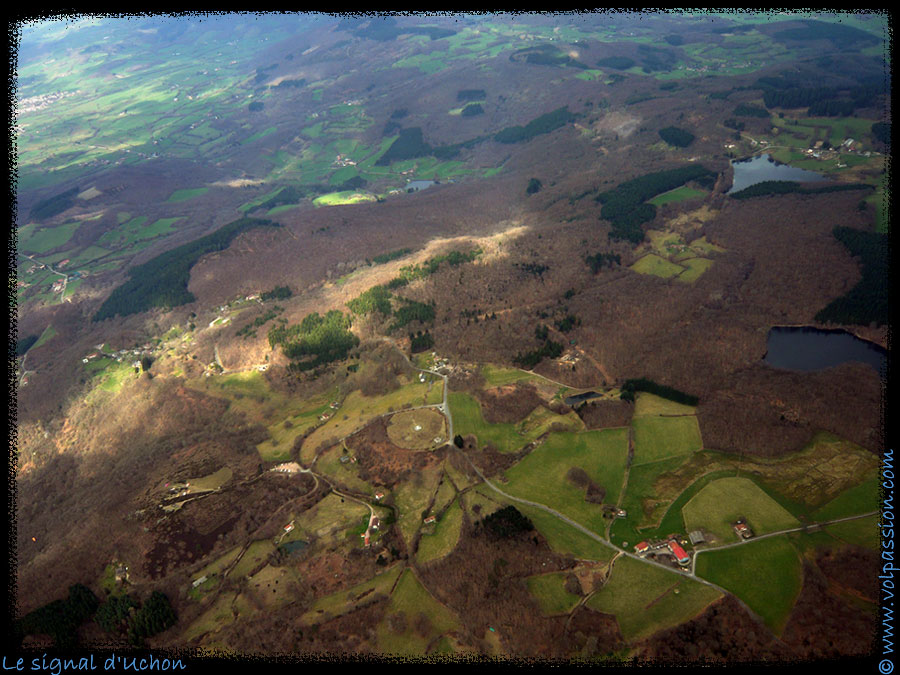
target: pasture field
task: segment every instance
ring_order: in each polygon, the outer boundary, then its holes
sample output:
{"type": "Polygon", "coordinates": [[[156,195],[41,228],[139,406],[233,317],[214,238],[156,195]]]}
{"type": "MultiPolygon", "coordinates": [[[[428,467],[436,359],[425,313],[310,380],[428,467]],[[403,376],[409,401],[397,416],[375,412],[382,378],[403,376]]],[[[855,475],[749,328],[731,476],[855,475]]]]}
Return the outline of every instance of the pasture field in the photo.
{"type": "Polygon", "coordinates": [[[344,486],[350,490],[371,493],[374,488],[359,477],[358,465],[350,462],[343,463],[339,460],[343,454],[343,446],[338,444],[320,454],[316,460],[314,467],[316,471],[336,481],[339,485],[344,486]]]}
{"type": "Polygon", "coordinates": [[[614,615],[624,638],[630,641],[649,636],[658,631],[678,625],[700,614],[703,610],[722,596],[717,590],[695,581],[675,571],[671,571],[627,557],[622,556],[615,561],[609,581],[585,602],[589,608],[614,615]]]}
{"type": "MultiPolygon", "coordinates": [[[[630,516],[625,519],[615,519],[610,532],[610,540],[620,545],[632,546],[642,539],[665,536],[672,532],[685,532],[682,508],[687,502],[708,483],[718,478],[735,476],[736,470],[721,470],[702,475],[674,493],[674,500],[669,504],[658,523],[636,529],[634,522],[630,516]]],[[[673,499],[671,485],[666,482],[667,473],[655,475],[654,489],[660,488],[660,499],[673,499]]],[[[684,462],[669,471],[675,473],[681,472],[688,463],[684,462]]],[[[637,467],[632,467],[630,471],[634,472],[637,467]]]]}
{"type": "Polygon", "coordinates": [[[539,406],[523,420],[516,425],[517,431],[527,438],[537,438],[550,431],[565,431],[576,432],[585,430],[584,423],[573,410],[564,415],[560,415],[547,408],[539,406]]]}
{"type": "Polygon", "coordinates": [[[686,267],[685,271],[677,276],[677,280],[687,283],[694,283],[706,271],[710,268],[714,261],[704,258],[690,258],[678,261],[686,267]]]}
{"type": "Polygon", "coordinates": [[[489,423],[484,418],[479,401],[468,394],[460,392],[449,392],[448,401],[454,422],[454,431],[462,436],[475,435],[482,446],[489,443],[501,452],[514,452],[553,429],[578,431],[585,427],[574,411],[562,416],[542,407],[538,407],[523,420],[516,424],[506,423],[489,423]]]}
{"type": "Polygon", "coordinates": [[[880,505],[879,480],[876,476],[848,489],[813,513],[813,518],[818,521],[826,521],[879,510],[880,505]]]}
{"type": "Polygon", "coordinates": [[[655,254],[651,253],[642,257],[629,267],[640,274],[647,274],[665,278],[675,277],[683,272],[684,268],[669,261],[655,254]]]}
{"type": "Polygon", "coordinates": [[[198,478],[188,478],[185,482],[190,484],[190,492],[199,491],[218,490],[232,478],[233,474],[232,470],[226,466],[211,474],[198,478]]]}
{"type": "Polygon", "coordinates": [[[45,330],[41,334],[38,340],[34,344],[30,349],[34,349],[41,346],[46,343],[58,334],[52,324],[49,324],[45,330]]]}
{"type": "Polygon", "coordinates": [[[275,567],[267,565],[248,579],[248,590],[267,609],[274,609],[290,603],[296,600],[299,594],[298,581],[294,573],[288,567],[275,567]]]}
{"type": "Polygon", "coordinates": [[[236,579],[241,579],[247,576],[263,564],[270,555],[275,551],[275,547],[271,540],[267,539],[252,542],[238,562],[234,566],[229,574],[229,578],[236,579]]]}
{"type": "Polygon", "coordinates": [[[480,372],[485,381],[485,388],[491,388],[514,383],[520,381],[540,381],[544,379],[538,375],[517,369],[499,367],[488,365],[483,365],[480,372]]]}
{"type": "Polygon", "coordinates": [[[441,513],[444,509],[448,508],[456,497],[457,492],[452,482],[443,477],[434,495],[434,498],[430,513],[436,515],[441,513]]]}
{"type": "Polygon", "coordinates": [[[555,572],[546,574],[529,577],[526,581],[529,591],[539,604],[544,615],[549,616],[567,614],[577,605],[581,598],[577,595],[571,593],[565,589],[565,583],[568,572],[555,572]]]}
{"type": "Polygon", "coordinates": [[[651,527],[658,524],[665,510],[678,495],[666,494],[657,488],[656,481],[660,476],[679,467],[686,460],[683,455],[630,467],[628,480],[621,506],[628,514],[626,518],[616,520],[613,528],[615,531],[626,524],[636,531],[638,528],[651,527]]]}
{"type": "Polygon", "coordinates": [[[295,518],[295,528],[283,541],[309,538],[310,536],[327,537],[334,535],[336,539],[344,539],[342,535],[357,527],[360,522],[368,520],[370,513],[367,507],[355,501],[341,497],[332,492],[315,505],[295,518]]]}
{"type": "Polygon", "coordinates": [[[387,433],[392,442],[399,447],[414,450],[426,450],[447,441],[446,425],[444,415],[435,409],[426,408],[410,411],[397,413],[391,416],[387,424],[387,433]],[[435,444],[434,438],[442,439],[435,444]]]}
{"type": "Polygon", "coordinates": [[[379,652],[390,654],[424,654],[429,643],[440,635],[458,628],[460,624],[451,611],[433,597],[421,584],[411,569],[406,569],[401,576],[392,593],[384,619],[378,624],[377,631],[379,652]],[[427,630],[417,630],[417,622],[423,624],[418,628],[426,628],[427,623],[427,630]],[[403,615],[403,620],[397,621],[396,615],[403,615]]]}
{"type": "Polygon", "coordinates": [[[381,396],[367,397],[357,390],[350,393],[328,421],[310,434],[304,441],[301,450],[301,459],[305,462],[311,462],[316,451],[321,445],[336,442],[362,427],[371,420],[376,417],[407,408],[423,405],[427,395],[428,384],[415,381],[403,385],[397,389],[381,396]]]}
{"type": "Polygon", "coordinates": [[[416,556],[417,563],[422,564],[442,558],[451,552],[458,542],[462,527],[463,515],[459,500],[455,500],[435,524],[434,532],[430,534],[423,534],[420,539],[416,556]]]}
{"type": "Polygon", "coordinates": [[[315,397],[306,401],[300,411],[268,427],[269,439],[257,445],[257,449],[263,461],[283,461],[290,458],[292,449],[296,439],[320,423],[318,418],[323,413],[331,410],[330,401],[337,399],[337,391],[329,395],[323,395],[315,397]]]}
{"type": "Polygon", "coordinates": [[[477,488],[469,490],[460,495],[460,503],[465,509],[470,521],[474,523],[502,508],[505,506],[505,502],[497,501],[501,498],[493,491],[483,485],[477,488]]]}
{"type": "Polygon", "coordinates": [[[313,200],[313,204],[318,207],[323,206],[330,206],[352,204],[376,201],[376,197],[372,194],[351,190],[347,190],[321,195],[313,200]]]}
{"type": "Polygon", "coordinates": [[[739,539],[730,525],[743,516],[757,535],[798,527],[800,522],[749,479],[735,477],[721,478],[706,485],[682,508],[686,531],[700,529],[713,534],[723,543],[730,543],[739,539]]]}
{"type": "Polygon", "coordinates": [[[237,596],[235,592],[224,592],[217,596],[212,606],[207,610],[188,627],[183,635],[183,639],[187,642],[209,633],[214,633],[234,621],[234,615],[233,604],[237,596]]]}
{"type": "Polygon", "coordinates": [[[696,411],[696,407],[680,403],[663,398],[647,392],[638,392],[636,396],[634,413],[633,417],[657,416],[666,415],[694,415],[696,411]]]}
{"type": "Polygon", "coordinates": [[[634,465],[638,465],[680,455],[692,454],[702,449],[702,444],[698,422],[695,416],[688,415],[679,417],[663,417],[651,416],[633,417],[632,424],[634,435],[634,465]]]}
{"type": "Polygon", "coordinates": [[[221,574],[238,556],[241,550],[241,546],[237,546],[232,549],[221,556],[198,572],[192,577],[195,579],[204,576],[210,577],[221,574]]]}
{"type": "Polygon", "coordinates": [[[705,191],[683,186],[659,195],[647,201],[657,206],[661,206],[669,203],[673,203],[702,198],[709,194],[705,191]]]}
{"type": "Polygon", "coordinates": [[[32,254],[41,254],[65,244],[70,240],[81,223],[76,220],[53,227],[39,227],[30,224],[18,229],[18,242],[20,250],[32,254]]]}
{"type": "Polygon", "coordinates": [[[802,566],[796,550],[785,535],[746,543],[719,551],[713,550],[705,551],[697,555],[695,569],[697,575],[726,589],[742,600],[757,614],[776,635],[780,635],[802,586],[802,566]]]}
{"type": "Polygon", "coordinates": [[[566,476],[570,468],[578,467],[584,470],[593,481],[606,489],[605,503],[616,503],[622,485],[628,449],[628,429],[608,429],[578,433],[558,432],[551,433],[544,442],[519,462],[505,472],[507,483],[501,488],[511,495],[541,503],[565,515],[595,532],[604,533],[606,524],[602,516],[600,504],[585,502],[585,488],[574,485],[566,476]]]}
{"type": "Polygon", "coordinates": [[[492,424],[485,421],[478,400],[467,394],[460,392],[450,392],[448,396],[448,402],[454,423],[454,432],[464,437],[471,434],[477,436],[480,446],[489,443],[502,452],[513,452],[525,445],[528,441],[517,433],[515,425],[507,423],[492,424]]]}
{"type": "Polygon", "coordinates": [[[441,473],[440,464],[418,473],[421,478],[405,481],[397,486],[394,490],[395,503],[399,511],[397,525],[408,546],[422,524],[422,513],[430,504],[437,488],[441,473]]]}
{"type": "Polygon", "coordinates": [[[371,579],[357,585],[317,599],[310,609],[302,615],[301,619],[305,625],[313,625],[321,621],[326,621],[346,614],[367,603],[377,596],[389,596],[404,568],[402,563],[397,563],[392,567],[371,579]]]}
{"type": "Polygon", "coordinates": [[[859,546],[875,550],[879,549],[881,537],[881,531],[879,527],[878,514],[863,518],[829,525],[824,528],[827,533],[840,540],[859,546]]]}

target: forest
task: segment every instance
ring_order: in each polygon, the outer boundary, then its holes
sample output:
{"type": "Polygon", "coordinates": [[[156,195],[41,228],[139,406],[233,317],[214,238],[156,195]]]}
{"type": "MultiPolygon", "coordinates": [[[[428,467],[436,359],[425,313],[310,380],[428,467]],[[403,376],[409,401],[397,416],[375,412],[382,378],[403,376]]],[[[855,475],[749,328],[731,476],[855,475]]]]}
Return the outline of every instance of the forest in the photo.
{"type": "Polygon", "coordinates": [[[838,226],[833,231],[834,236],[846,247],[853,256],[860,258],[862,279],[843,296],[837,298],[816,314],[815,319],[820,322],[847,325],[866,325],[874,323],[880,326],[888,325],[889,317],[888,299],[889,249],[886,235],[873,232],[867,232],[844,226],[838,226]]]}
{"type": "Polygon", "coordinates": [[[626,379],[621,388],[621,394],[620,399],[628,401],[634,401],[635,392],[645,392],[680,403],[691,406],[696,406],[699,402],[699,398],[671,387],[659,384],[647,378],[626,379]]]}
{"type": "Polygon", "coordinates": [[[29,219],[34,220],[40,220],[47,219],[59,214],[71,207],[74,203],[75,198],[79,191],[78,186],[71,189],[39,202],[32,207],[29,213],[29,219]]]}
{"type": "Polygon", "coordinates": [[[494,135],[494,140],[501,143],[508,144],[526,141],[540,135],[552,132],[577,118],[575,114],[569,112],[567,105],[533,119],[525,126],[514,126],[505,128],[494,135]]]}
{"type": "Polygon", "coordinates": [[[645,238],[641,225],[654,219],[657,207],[645,201],[680,186],[692,180],[707,184],[713,181],[716,174],[702,165],[696,164],[649,174],[624,182],[613,190],[598,194],[595,199],[602,204],[601,217],[611,223],[612,229],[609,238],[628,241],[634,244],[640,243],[645,238]]]}
{"type": "Polygon", "coordinates": [[[668,144],[678,147],[686,147],[692,143],[695,137],[691,133],[676,127],[671,126],[659,130],[660,137],[668,144]]]}
{"type": "Polygon", "coordinates": [[[281,325],[271,328],[268,334],[269,345],[274,349],[277,345],[281,345],[283,353],[292,361],[291,370],[307,371],[328,363],[346,358],[350,351],[359,344],[359,340],[350,330],[350,317],[337,310],[330,310],[324,317],[315,312],[308,315],[299,324],[291,326],[281,325]]]}
{"type": "Polygon", "coordinates": [[[821,194],[854,190],[870,190],[874,189],[871,185],[852,183],[847,183],[819,186],[805,186],[801,183],[794,181],[763,181],[728,195],[735,199],[745,199],[765,196],[785,194],[821,194]]]}
{"type": "Polygon", "coordinates": [[[240,234],[256,227],[281,227],[276,222],[245,217],[225,225],[215,232],[161,254],[141,265],[136,266],[129,271],[130,277],[125,283],[114,290],[93,317],[94,323],[117,315],[126,316],[157,307],[170,308],[192,302],[196,299],[188,289],[191,268],[204,254],[224,250],[240,234]]]}

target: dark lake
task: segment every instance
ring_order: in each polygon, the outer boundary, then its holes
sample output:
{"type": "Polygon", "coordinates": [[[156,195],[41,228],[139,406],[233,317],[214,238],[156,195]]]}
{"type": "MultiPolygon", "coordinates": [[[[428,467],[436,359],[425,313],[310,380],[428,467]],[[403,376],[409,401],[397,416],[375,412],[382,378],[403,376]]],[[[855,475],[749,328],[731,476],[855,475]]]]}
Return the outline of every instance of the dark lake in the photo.
{"type": "Polygon", "coordinates": [[[822,330],[810,327],[774,327],[769,332],[767,342],[767,352],[764,358],[765,363],[777,368],[806,371],[820,370],[851,361],[862,362],[870,365],[884,378],[886,374],[887,352],[878,345],[858,338],[842,330],[822,330]]]}
{"type": "Polygon", "coordinates": [[[822,181],[826,180],[823,176],[815,172],[797,168],[784,164],[776,163],[767,153],[750,159],[731,161],[734,172],[733,185],[728,194],[736,192],[755,184],[766,181],[786,181],[807,182],[822,181]]]}
{"type": "Polygon", "coordinates": [[[580,394],[567,397],[564,401],[566,405],[573,406],[586,400],[594,398],[601,397],[602,394],[595,392],[591,391],[580,394]]]}

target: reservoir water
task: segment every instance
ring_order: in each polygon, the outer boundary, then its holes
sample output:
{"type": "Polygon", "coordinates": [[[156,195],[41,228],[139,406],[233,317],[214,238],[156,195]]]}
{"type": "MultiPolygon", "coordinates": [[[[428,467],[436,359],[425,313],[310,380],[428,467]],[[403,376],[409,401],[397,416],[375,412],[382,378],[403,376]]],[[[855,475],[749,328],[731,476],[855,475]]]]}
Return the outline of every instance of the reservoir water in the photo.
{"type": "Polygon", "coordinates": [[[784,164],[777,163],[767,153],[750,159],[732,161],[732,166],[734,171],[733,186],[728,192],[730,194],[764,181],[785,181],[808,182],[822,181],[826,180],[822,175],[815,172],[797,168],[784,164]]]}
{"type": "Polygon", "coordinates": [[[843,330],[822,330],[810,327],[774,327],[769,332],[767,342],[767,352],[764,358],[765,363],[777,368],[805,371],[823,370],[850,361],[862,362],[869,365],[885,379],[886,375],[887,351],[874,343],[862,340],[843,330]]]}

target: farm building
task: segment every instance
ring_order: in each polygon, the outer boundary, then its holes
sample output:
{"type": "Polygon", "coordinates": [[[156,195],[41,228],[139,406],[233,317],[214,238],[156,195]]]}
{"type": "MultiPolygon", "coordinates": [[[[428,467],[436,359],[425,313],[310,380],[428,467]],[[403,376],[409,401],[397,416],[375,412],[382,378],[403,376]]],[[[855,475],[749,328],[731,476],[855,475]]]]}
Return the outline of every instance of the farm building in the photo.
{"type": "Polygon", "coordinates": [[[705,537],[700,530],[696,530],[689,533],[689,539],[691,544],[694,545],[705,543],[705,537]]]}
{"type": "Polygon", "coordinates": [[[641,554],[645,553],[650,550],[650,546],[647,541],[643,541],[635,545],[634,549],[636,553],[641,554]]]}
{"type": "Polygon", "coordinates": [[[741,519],[734,524],[733,528],[735,532],[740,538],[744,539],[748,539],[754,537],[754,533],[750,527],[741,519]]]}
{"type": "Polygon", "coordinates": [[[668,541],[668,547],[677,561],[681,565],[688,565],[691,559],[678,542],[673,539],[668,541]]]}

